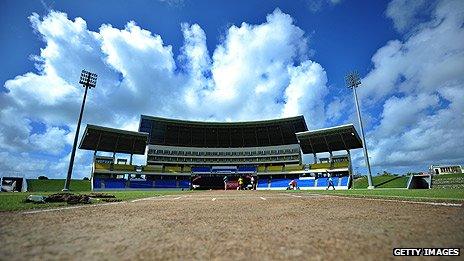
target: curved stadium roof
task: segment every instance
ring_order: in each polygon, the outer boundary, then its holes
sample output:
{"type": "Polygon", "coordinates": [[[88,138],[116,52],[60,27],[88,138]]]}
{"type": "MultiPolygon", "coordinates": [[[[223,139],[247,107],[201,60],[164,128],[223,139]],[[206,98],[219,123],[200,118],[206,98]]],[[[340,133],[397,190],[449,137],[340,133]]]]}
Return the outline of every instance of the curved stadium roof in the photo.
{"type": "Polygon", "coordinates": [[[143,155],[147,144],[148,134],[144,133],[123,130],[88,124],[80,141],[79,149],[120,153],[135,154],[139,154],[143,155]]]}
{"type": "Polygon", "coordinates": [[[334,127],[298,133],[296,135],[299,141],[302,152],[305,154],[335,151],[356,149],[358,148],[362,148],[362,142],[353,124],[349,124],[345,125],[337,126],[334,127]]]}
{"type": "Polygon", "coordinates": [[[189,121],[141,115],[139,128],[139,132],[145,132],[149,134],[149,144],[156,145],[178,146],[185,147],[255,147],[294,144],[298,143],[295,133],[307,131],[308,129],[303,116],[259,121],[237,122],[211,122],[189,121]]]}

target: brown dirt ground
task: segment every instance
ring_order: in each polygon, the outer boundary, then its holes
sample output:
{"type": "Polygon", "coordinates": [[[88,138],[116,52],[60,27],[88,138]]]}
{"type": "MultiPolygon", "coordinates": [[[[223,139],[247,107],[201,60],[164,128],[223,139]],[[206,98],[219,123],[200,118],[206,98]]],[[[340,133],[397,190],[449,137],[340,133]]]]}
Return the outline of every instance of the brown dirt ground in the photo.
{"type": "Polygon", "coordinates": [[[96,206],[30,214],[16,212],[0,213],[0,260],[48,259],[93,260],[121,260],[138,259],[161,260],[171,259],[178,260],[204,259],[223,260],[261,260],[290,259],[331,260],[335,259],[354,260],[374,260],[393,259],[392,252],[393,247],[460,247],[464,247],[464,208],[405,203],[306,195],[297,197],[281,192],[237,191],[210,191],[108,205],[96,206]]]}

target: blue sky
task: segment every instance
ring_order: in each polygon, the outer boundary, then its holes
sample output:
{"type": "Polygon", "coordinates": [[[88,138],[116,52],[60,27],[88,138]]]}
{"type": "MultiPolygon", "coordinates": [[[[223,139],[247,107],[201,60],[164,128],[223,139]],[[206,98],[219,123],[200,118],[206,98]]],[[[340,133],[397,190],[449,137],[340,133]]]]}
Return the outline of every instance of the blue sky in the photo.
{"type": "MultiPolygon", "coordinates": [[[[425,170],[432,163],[464,163],[464,109],[462,103],[464,96],[464,60],[463,3],[459,1],[349,1],[345,0],[253,1],[111,1],[51,1],[2,1],[0,5],[1,39],[0,55],[6,63],[0,72],[1,89],[0,98],[0,173],[22,172],[31,177],[45,174],[54,177],[64,177],[68,161],[82,90],[77,84],[80,69],[85,68],[99,73],[98,87],[90,93],[83,122],[136,130],[140,114],[200,120],[254,120],[304,114],[310,129],[356,122],[352,94],[344,85],[344,75],[353,68],[360,72],[363,84],[359,92],[363,105],[368,141],[374,172],[391,171],[400,173],[425,170]]],[[[78,177],[88,175],[91,158],[91,152],[78,152],[75,172],[78,177]]],[[[364,171],[361,150],[354,154],[356,170],[364,171]]]]}

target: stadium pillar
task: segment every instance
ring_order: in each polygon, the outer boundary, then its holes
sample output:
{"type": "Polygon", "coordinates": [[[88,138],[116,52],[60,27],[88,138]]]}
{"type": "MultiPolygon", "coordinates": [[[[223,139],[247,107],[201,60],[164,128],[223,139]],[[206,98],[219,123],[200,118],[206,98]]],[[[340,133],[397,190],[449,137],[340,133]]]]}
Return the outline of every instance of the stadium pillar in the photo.
{"type": "Polygon", "coordinates": [[[83,101],[81,107],[80,113],[77,125],[75,136],[72,150],[71,155],[70,163],[68,169],[67,177],[65,183],[65,185],[63,191],[68,191],[72,174],[72,170],[75,156],[76,149],[78,138],[82,116],[84,108],[88,87],[85,88],[85,89],[83,101]]]}
{"type": "Polygon", "coordinates": [[[354,98],[359,124],[361,131],[362,142],[364,154],[365,161],[368,172],[368,189],[374,189],[374,187],[372,181],[372,177],[371,170],[368,153],[367,146],[365,139],[365,137],[362,119],[358,101],[357,94],[356,90],[361,83],[359,76],[357,72],[354,72],[348,75],[347,74],[346,80],[348,87],[352,89],[353,91],[354,98]]]}
{"type": "Polygon", "coordinates": [[[87,94],[89,88],[90,89],[96,86],[96,83],[97,75],[93,73],[88,72],[84,70],[83,69],[80,78],[79,84],[82,84],[85,89],[83,100],[81,107],[78,121],[72,149],[69,167],[68,168],[67,178],[66,178],[64,187],[63,191],[69,191],[69,188],[72,175],[73,166],[75,155],[78,138],[81,122],[84,108],[87,94]]]}
{"type": "MultiPolygon", "coordinates": [[[[347,150],[348,162],[349,163],[348,168],[349,175],[351,182],[353,182],[353,173],[351,159],[351,155],[350,150],[347,150]]],[[[353,187],[352,185],[351,188],[353,187]]],[[[354,183],[350,183],[352,184],[354,183]]]]}

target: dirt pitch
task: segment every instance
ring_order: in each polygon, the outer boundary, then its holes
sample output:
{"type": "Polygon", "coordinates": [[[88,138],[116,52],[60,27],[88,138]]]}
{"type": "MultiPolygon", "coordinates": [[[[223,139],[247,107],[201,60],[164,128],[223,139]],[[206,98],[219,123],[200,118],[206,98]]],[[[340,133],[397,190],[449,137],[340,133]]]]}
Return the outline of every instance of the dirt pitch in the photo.
{"type": "Polygon", "coordinates": [[[31,213],[18,212],[0,213],[0,260],[51,259],[101,260],[138,259],[158,260],[173,259],[189,260],[194,259],[273,260],[278,259],[331,260],[335,259],[368,260],[393,259],[392,247],[460,247],[464,247],[464,207],[444,206],[376,200],[342,198],[331,196],[277,192],[243,191],[210,191],[160,197],[96,206],[86,206],[63,210],[31,213]]]}

